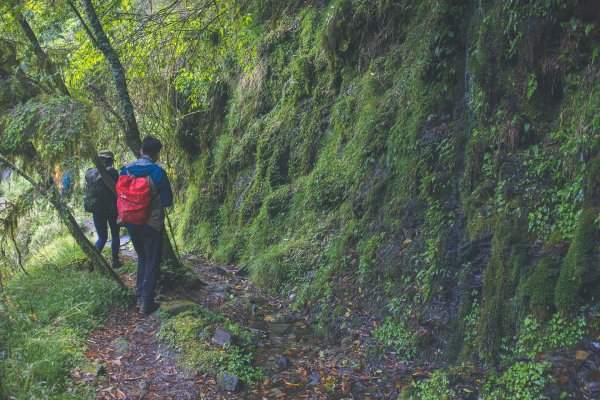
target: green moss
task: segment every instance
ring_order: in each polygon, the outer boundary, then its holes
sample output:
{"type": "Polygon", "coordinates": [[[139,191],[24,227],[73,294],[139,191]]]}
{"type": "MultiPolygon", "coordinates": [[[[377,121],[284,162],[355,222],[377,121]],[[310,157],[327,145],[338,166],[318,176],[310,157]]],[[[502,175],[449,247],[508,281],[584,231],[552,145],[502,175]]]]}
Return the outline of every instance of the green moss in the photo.
{"type": "Polygon", "coordinates": [[[560,259],[553,257],[547,257],[538,262],[533,268],[531,275],[521,281],[517,292],[520,305],[530,312],[535,318],[541,321],[547,321],[554,310],[554,293],[560,268],[560,259]]]}
{"type": "MultiPolygon", "coordinates": [[[[595,164],[579,162],[581,154],[592,159],[597,147],[597,79],[594,72],[575,71],[561,113],[524,99],[524,78],[533,72],[520,59],[508,60],[508,43],[501,1],[478,4],[440,1],[412,2],[338,0],[319,5],[252,0],[243,5],[259,21],[254,28],[257,55],[244,70],[225,65],[213,78],[224,81],[228,101],[215,116],[224,115],[211,137],[211,144],[196,163],[178,233],[187,250],[201,251],[220,262],[248,263],[254,283],[282,295],[296,294],[294,307],[309,307],[324,332],[337,323],[339,299],[347,299],[359,283],[385,303],[393,296],[406,296],[418,315],[446,315],[442,304],[451,304],[453,314],[458,304],[445,297],[462,298],[461,315],[470,320],[469,351],[476,347],[491,361],[503,338],[512,338],[525,314],[545,319],[556,308],[552,297],[564,246],[546,239],[550,231],[568,239],[580,208],[584,169],[588,173],[586,193],[595,194],[595,164]],[[541,238],[536,229],[527,230],[528,218],[538,219],[550,229],[541,238]],[[468,294],[475,289],[480,293],[476,305],[468,294]],[[342,288],[335,284],[343,277],[349,286],[342,288]],[[482,269],[484,273],[483,287],[477,287],[482,269]],[[581,126],[589,126],[589,133],[582,134],[581,126]],[[546,133],[564,129],[564,135],[546,133]]],[[[438,332],[441,343],[446,343],[446,332],[438,332]]],[[[463,342],[459,337],[454,344],[457,353],[463,342]]]]}
{"type": "Polygon", "coordinates": [[[512,337],[516,328],[517,317],[513,300],[519,279],[526,261],[527,253],[522,241],[523,239],[522,224],[509,218],[498,221],[492,244],[492,255],[484,273],[481,314],[478,323],[478,335],[479,351],[489,363],[497,361],[498,352],[503,337],[512,337]]]}
{"type": "Polygon", "coordinates": [[[227,372],[249,383],[261,378],[262,374],[261,369],[253,365],[253,347],[251,343],[252,334],[239,325],[228,320],[224,317],[198,305],[181,303],[170,303],[165,310],[159,310],[159,316],[164,319],[157,336],[170,346],[180,351],[180,361],[183,366],[197,372],[216,374],[220,372],[227,372]],[[232,335],[232,342],[222,347],[212,342],[213,335],[218,328],[226,328],[232,335]],[[187,309],[179,313],[183,308],[187,309]]]}
{"type": "Polygon", "coordinates": [[[594,224],[596,214],[590,209],[585,209],[581,214],[576,230],[567,254],[561,267],[555,293],[555,300],[557,308],[565,314],[572,314],[577,312],[584,301],[591,299],[597,291],[600,281],[598,263],[598,229],[594,224]]]}
{"type": "Polygon", "coordinates": [[[585,206],[592,208],[596,210],[600,209],[600,156],[596,156],[592,161],[590,161],[587,173],[586,185],[585,202],[585,206]]]}

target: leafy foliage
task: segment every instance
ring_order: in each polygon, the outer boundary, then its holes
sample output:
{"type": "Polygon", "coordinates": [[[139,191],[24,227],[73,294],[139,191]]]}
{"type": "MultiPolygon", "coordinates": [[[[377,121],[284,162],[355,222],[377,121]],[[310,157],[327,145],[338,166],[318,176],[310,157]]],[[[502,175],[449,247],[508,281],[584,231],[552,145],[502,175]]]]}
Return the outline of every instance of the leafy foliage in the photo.
{"type": "Polygon", "coordinates": [[[410,359],[415,355],[416,349],[415,337],[413,332],[407,328],[405,322],[394,322],[392,319],[388,318],[385,323],[377,327],[373,332],[373,337],[376,339],[389,349],[396,352],[402,359],[410,359]]]}
{"type": "Polygon", "coordinates": [[[35,149],[35,154],[39,155],[46,163],[60,162],[69,157],[77,154],[80,141],[89,131],[89,109],[81,103],[76,101],[69,97],[40,96],[16,107],[0,119],[2,145],[1,149],[3,153],[25,156],[28,149],[35,149]]]}
{"type": "Polygon", "coordinates": [[[552,380],[549,376],[549,371],[551,367],[551,363],[545,362],[538,363],[532,362],[518,362],[513,365],[499,378],[490,378],[483,389],[488,392],[483,399],[496,400],[510,399],[531,400],[543,400],[550,398],[544,394],[543,390],[548,383],[552,380]]]}

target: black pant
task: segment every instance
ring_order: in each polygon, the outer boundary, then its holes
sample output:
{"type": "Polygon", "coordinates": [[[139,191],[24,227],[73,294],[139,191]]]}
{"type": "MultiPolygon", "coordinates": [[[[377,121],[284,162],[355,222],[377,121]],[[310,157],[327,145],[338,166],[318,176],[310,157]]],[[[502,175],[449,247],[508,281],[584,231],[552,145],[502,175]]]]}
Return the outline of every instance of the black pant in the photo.
{"type": "Polygon", "coordinates": [[[159,268],[162,256],[162,231],[158,231],[146,224],[140,225],[135,225],[129,224],[126,226],[135,250],[138,256],[137,281],[136,295],[145,303],[149,303],[153,302],[155,289],[159,274],[159,268]]]}
{"type": "Polygon", "coordinates": [[[117,224],[117,214],[93,213],[93,221],[98,237],[98,239],[95,244],[96,248],[101,251],[104,247],[108,239],[108,226],[110,226],[111,236],[111,241],[112,259],[117,261],[120,245],[120,228],[117,224]]]}

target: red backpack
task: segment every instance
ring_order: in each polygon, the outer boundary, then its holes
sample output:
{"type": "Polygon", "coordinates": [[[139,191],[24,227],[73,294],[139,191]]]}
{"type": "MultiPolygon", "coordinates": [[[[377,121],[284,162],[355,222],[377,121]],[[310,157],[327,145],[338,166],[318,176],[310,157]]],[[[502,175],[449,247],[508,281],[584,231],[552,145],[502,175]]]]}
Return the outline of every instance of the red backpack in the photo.
{"type": "Polygon", "coordinates": [[[147,177],[141,177],[138,178],[127,175],[123,175],[119,177],[116,187],[118,197],[117,202],[117,207],[119,219],[124,223],[138,225],[146,223],[149,217],[151,198],[150,186],[147,177]]]}

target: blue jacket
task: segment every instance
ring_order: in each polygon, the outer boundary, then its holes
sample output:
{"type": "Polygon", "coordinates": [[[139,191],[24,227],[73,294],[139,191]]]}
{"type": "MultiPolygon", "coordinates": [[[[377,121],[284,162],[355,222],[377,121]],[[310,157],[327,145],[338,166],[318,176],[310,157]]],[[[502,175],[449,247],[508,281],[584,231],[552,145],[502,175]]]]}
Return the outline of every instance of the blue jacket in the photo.
{"type": "Polygon", "coordinates": [[[130,174],[135,177],[139,177],[150,176],[158,191],[162,207],[169,207],[173,206],[173,194],[169,180],[166,173],[162,167],[155,163],[148,156],[142,156],[137,160],[124,166],[120,171],[120,175],[126,175],[130,174]]]}

